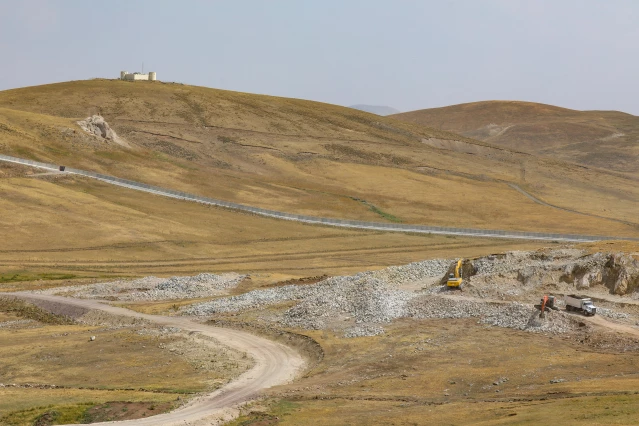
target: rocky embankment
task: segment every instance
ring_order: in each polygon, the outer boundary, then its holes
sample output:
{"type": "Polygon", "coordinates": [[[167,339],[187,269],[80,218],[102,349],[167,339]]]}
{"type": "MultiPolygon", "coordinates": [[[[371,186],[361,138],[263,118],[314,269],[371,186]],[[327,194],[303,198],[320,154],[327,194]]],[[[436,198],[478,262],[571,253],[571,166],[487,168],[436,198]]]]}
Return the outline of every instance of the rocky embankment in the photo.
{"type": "Polygon", "coordinates": [[[639,261],[631,255],[622,253],[604,253],[586,254],[580,250],[570,249],[562,250],[526,252],[511,252],[500,255],[489,256],[471,261],[475,270],[472,279],[477,285],[482,277],[494,282],[496,278],[511,278],[515,275],[518,282],[527,287],[536,287],[561,283],[565,284],[577,291],[600,287],[599,289],[618,295],[633,295],[639,287],[639,261]]]}

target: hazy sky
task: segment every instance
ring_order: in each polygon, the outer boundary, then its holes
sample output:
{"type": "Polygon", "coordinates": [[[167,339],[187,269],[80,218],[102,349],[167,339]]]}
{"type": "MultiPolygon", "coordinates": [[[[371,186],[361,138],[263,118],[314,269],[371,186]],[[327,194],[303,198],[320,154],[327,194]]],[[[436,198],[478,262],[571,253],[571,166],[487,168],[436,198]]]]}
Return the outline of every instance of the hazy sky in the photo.
{"type": "Polygon", "coordinates": [[[101,77],[117,78],[120,70],[137,71],[157,71],[158,79],[233,90],[317,100],[344,105],[363,104],[389,105],[404,111],[487,99],[514,99],[548,103],[578,109],[616,109],[639,115],[639,0],[384,0],[212,0],[152,1],[0,0],[0,90],[53,82],[101,77]]]}

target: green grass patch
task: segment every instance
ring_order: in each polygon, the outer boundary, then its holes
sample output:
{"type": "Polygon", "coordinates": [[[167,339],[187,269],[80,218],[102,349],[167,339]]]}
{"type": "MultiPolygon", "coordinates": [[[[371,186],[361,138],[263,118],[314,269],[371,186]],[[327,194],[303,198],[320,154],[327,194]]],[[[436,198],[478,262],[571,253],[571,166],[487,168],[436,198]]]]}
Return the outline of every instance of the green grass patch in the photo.
{"type": "Polygon", "coordinates": [[[124,153],[116,151],[95,151],[94,153],[97,158],[102,159],[106,159],[114,161],[125,162],[128,160],[127,155],[124,153]]]}
{"type": "Polygon", "coordinates": [[[52,425],[61,424],[66,424],[89,423],[91,419],[87,417],[87,411],[96,404],[92,402],[71,405],[52,405],[36,407],[30,409],[17,411],[8,414],[0,419],[0,424],[10,426],[52,425]]]}
{"type": "Polygon", "coordinates": [[[38,157],[29,149],[24,147],[18,146],[12,146],[12,150],[15,155],[19,157],[30,159],[30,160],[41,161],[39,157],[38,157]]]}
{"type": "Polygon", "coordinates": [[[49,280],[57,280],[72,279],[78,277],[74,274],[54,273],[41,273],[37,274],[21,273],[6,273],[1,275],[0,276],[0,283],[22,282],[26,281],[49,280]]]}
{"type": "Polygon", "coordinates": [[[378,215],[383,218],[391,222],[397,223],[401,223],[402,220],[391,214],[383,211],[376,206],[369,202],[365,200],[355,197],[348,197],[353,200],[361,203],[367,206],[370,210],[378,215]]]}
{"type": "Polygon", "coordinates": [[[217,137],[218,140],[224,143],[235,143],[238,141],[230,137],[220,135],[220,136],[217,137]]]}
{"type": "Polygon", "coordinates": [[[300,404],[284,400],[271,402],[266,411],[252,411],[245,415],[239,417],[226,425],[231,426],[239,426],[266,425],[277,424],[283,417],[291,415],[291,413],[299,409],[300,404]]]}
{"type": "Polygon", "coordinates": [[[373,205],[369,204],[368,207],[369,205],[370,210],[384,218],[389,221],[397,223],[402,223],[401,219],[400,219],[393,215],[389,213],[383,211],[377,207],[373,205]]]}

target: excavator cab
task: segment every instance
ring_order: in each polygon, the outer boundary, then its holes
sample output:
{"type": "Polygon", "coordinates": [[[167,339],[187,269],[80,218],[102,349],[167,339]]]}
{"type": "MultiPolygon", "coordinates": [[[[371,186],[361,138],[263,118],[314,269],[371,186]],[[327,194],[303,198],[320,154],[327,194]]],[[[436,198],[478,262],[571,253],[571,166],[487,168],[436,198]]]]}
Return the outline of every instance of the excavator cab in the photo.
{"type": "Polygon", "coordinates": [[[463,259],[459,259],[457,263],[453,273],[450,273],[447,282],[447,287],[450,289],[457,289],[461,290],[463,281],[462,274],[462,267],[463,259]]]}

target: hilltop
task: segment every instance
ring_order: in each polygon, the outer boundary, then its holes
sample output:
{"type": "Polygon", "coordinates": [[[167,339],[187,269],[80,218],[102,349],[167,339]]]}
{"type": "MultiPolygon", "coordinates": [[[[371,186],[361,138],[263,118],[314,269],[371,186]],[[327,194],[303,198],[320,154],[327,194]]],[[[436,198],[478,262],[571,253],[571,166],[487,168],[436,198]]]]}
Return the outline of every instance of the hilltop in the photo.
{"type": "Polygon", "coordinates": [[[357,109],[363,111],[369,112],[374,114],[382,116],[386,116],[400,113],[400,111],[392,107],[387,106],[371,105],[358,104],[356,105],[351,105],[350,108],[357,109]]]}
{"type": "Polygon", "coordinates": [[[513,101],[485,101],[428,109],[397,114],[392,117],[402,121],[454,132],[499,146],[563,159],[586,165],[614,170],[625,173],[639,174],[639,117],[616,111],[580,111],[537,103],[513,101]]]}

